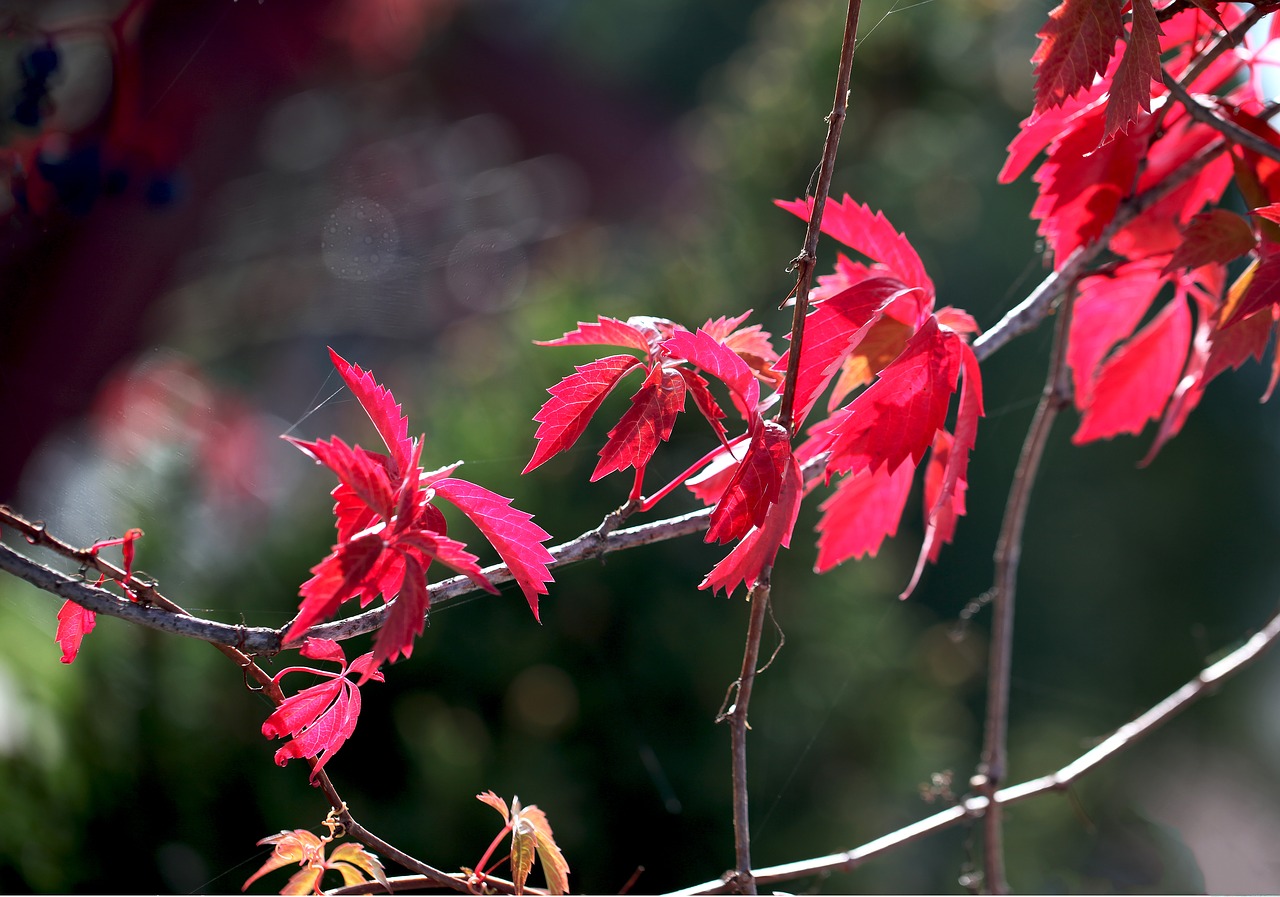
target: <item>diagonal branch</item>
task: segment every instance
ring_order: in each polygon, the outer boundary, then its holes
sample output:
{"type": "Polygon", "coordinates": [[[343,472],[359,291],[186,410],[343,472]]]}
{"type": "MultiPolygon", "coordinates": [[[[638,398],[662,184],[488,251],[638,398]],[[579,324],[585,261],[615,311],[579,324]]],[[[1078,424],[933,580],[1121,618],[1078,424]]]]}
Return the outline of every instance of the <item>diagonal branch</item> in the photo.
{"type": "MultiPolygon", "coordinates": [[[[969,819],[983,816],[993,803],[1002,806],[1020,802],[1045,793],[1065,791],[1075,782],[1106,761],[1139,743],[1161,726],[1200,699],[1214,693],[1219,685],[1259,660],[1280,636],[1280,610],[1262,628],[1242,645],[1203,669],[1188,682],[1146,711],[1118,729],[1094,747],[1061,768],[1047,775],[998,790],[992,797],[974,796],[955,806],[845,852],[754,870],[755,881],[763,886],[815,875],[852,871],[873,858],[969,819]]],[[[694,895],[723,893],[730,889],[725,879],[717,879],[677,891],[672,895],[694,895]]]]}
{"type": "Polygon", "coordinates": [[[1220,116],[1210,107],[1202,103],[1189,93],[1178,80],[1172,77],[1168,71],[1162,68],[1163,83],[1193,118],[1223,134],[1228,141],[1242,146],[1272,160],[1280,161],[1280,149],[1263,138],[1220,116]]]}

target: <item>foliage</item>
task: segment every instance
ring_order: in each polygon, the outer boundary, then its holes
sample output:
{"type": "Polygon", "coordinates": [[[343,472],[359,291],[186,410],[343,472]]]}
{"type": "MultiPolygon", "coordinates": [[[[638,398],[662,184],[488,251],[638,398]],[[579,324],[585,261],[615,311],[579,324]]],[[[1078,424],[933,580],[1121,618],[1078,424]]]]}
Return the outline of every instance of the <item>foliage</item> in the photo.
{"type": "MultiPolygon", "coordinates": [[[[779,356],[762,324],[742,326],[751,312],[714,318],[693,330],[656,315],[596,316],[540,346],[567,348],[607,346],[627,350],[584,363],[547,390],[525,475],[576,446],[620,380],[636,371],[644,379],[601,447],[590,482],[631,469],[635,474],[624,504],[587,537],[605,541],[632,514],[651,510],[683,484],[705,507],[706,541],[733,546],[698,586],[731,595],[743,584],[762,613],[780,548],[790,546],[803,501],[821,482],[836,487],[819,506],[816,573],[877,552],[900,529],[916,470],[922,466],[924,541],[902,597],[910,596],[968,511],[971,460],[985,408],[981,365],[1013,326],[1003,322],[982,335],[973,314],[938,303],[938,291],[913,244],[869,204],[821,195],[776,203],[850,249],[811,291],[802,276],[792,297],[797,312],[790,347],[779,356]],[[667,486],[646,494],[643,480],[691,396],[716,442],[667,486]],[[722,393],[742,423],[731,432],[722,393]],[[806,423],[826,394],[825,417],[806,423]],[[794,417],[767,416],[778,406],[795,409],[794,417]]],[[[1211,380],[1263,355],[1280,316],[1279,145],[1258,73],[1277,34],[1267,6],[1064,0],[1039,33],[1035,106],[1009,147],[999,181],[1009,183],[1034,166],[1038,194],[1033,209],[1057,285],[1052,307],[1062,323],[1063,371],[1052,370],[1045,400],[1072,401],[1082,417],[1072,442],[1083,445],[1158,424],[1147,462],[1183,429],[1211,380]],[[1267,29],[1267,44],[1235,50],[1259,19],[1267,29]]],[[[385,453],[330,439],[284,438],[332,472],[336,541],[301,587],[298,614],[275,634],[276,646],[339,665],[338,673],[295,665],[269,676],[230,642],[224,645],[278,704],[261,727],[266,738],[288,738],[275,762],[304,757],[332,803],[336,794],[323,769],[356,729],[363,683],[385,680],[382,666],[412,654],[437,592],[427,576],[434,561],[494,594],[495,572],[451,536],[437,497],[455,506],[490,542],[536,618],[558,557],[543,545],[552,536],[504,496],[452,475],[462,462],[427,471],[421,458],[427,436],[411,437],[402,404],[370,372],[329,349],[332,365],[375,427],[385,453]],[[351,661],[323,627],[354,598],[363,612],[380,597],[373,650],[351,661]],[[285,698],[279,683],[293,671],[328,679],[285,698]]],[[[522,893],[537,855],[552,893],[566,893],[568,868],[542,811],[489,793],[478,797],[503,815],[504,828],[467,880],[487,881],[494,845],[509,832],[513,892],[522,893]]],[[[338,870],[347,884],[386,879],[378,860],[354,843],[324,854],[328,840],[297,829],[269,837],[274,855],[245,885],[286,864],[302,865],[282,893],[318,892],[325,870],[338,870]]],[[[27,127],[41,124],[59,57],[50,45],[27,53],[15,119],[27,127]]],[[[57,617],[64,664],[73,661],[94,624],[94,612],[70,600],[57,617]]],[[[123,537],[96,543],[82,554],[121,544],[125,603],[145,604],[132,573],[137,528],[123,537]]],[[[1015,473],[1015,484],[1029,491],[1035,465],[1015,473]]],[[[1000,889],[1003,873],[988,862],[989,887],[1000,889]]],[[[986,778],[990,811],[1001,772],[986,778]]],[[[408,860],[409,867],[430,878],[436,870],[408,860]]],[[[1264,399],[1280,375],[1277,358],[1264,399]]]]}

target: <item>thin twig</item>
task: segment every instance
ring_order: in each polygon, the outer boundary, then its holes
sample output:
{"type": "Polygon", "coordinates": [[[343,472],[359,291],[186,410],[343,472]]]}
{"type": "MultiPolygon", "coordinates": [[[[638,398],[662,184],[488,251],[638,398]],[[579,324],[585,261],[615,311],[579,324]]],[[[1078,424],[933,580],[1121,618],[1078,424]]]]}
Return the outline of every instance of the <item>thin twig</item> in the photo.
{"type": "Polygon", "coordinates": [[[845,118],[861,0],[849,0],[832,111],[827,118],[828,128],[819,169],[817,185],[802,251],[792,262],[798,276],[793,292],[795,300],[790,351],[783,395],[777,421],[791,434],[795,423],[794,398],[806,317],[809,305],[809,291],[817,261],[816,255],[825,203],[828,197],[839,143],[845,118]]]}
{"type": "MultiPolygon", "coordinates": [[[[990,805],[1010,805],[1048,792],[1062,792],[1099,765],[1142,741],[1162,725],[1200,699],[1214,693],[1220,684],[1254,663],[1280,638],[1280,615],[1280,610],[1268,620],[1263,628],[1238,648],[1203,669],[1186,684],[1140,715],[1115,731],[1096,746],[1054,772],[1038,778],[1001,789],[991,797],[980,795],[848,851],[754,870],[756,884],[764,886],[814,875],[852,871],[869,860],[968,819],[983,816],[990,805]]],[[[725,893],[731,889],[727,876],[674,892],[671,896],[725,893]]]]}
{"type": "Polygon", "coordinates": [[[748,710],[758,666],[761,640],[770,597],[770,571],[767,567],[762,573],[748,595],[751,608],[740,675],[735,684],[736,690],[733,703],[717,721],[726,720],[730,722],[733,790],[733,816],[735,843],[735,858],[734,881],[738,893],[755,895],[757,891],[751,868],[748,782],[747,773],[746,734],[749,729],[748,710]]]}
{"type": "MultiPolygon", "coordinates": [[[[971,783],[978,793],[990,797],[997,791],[1007,772],[1008,703],[1012,655],[1012,642],[1017,576],[1027,509],[1047,441],[1057,414],[1070,402],[1065,349],[1071,321],[1074,290],[1069,290],[1060,311],[1044,390],[1025,439],[1013,478],[995,554],[995,580],[992,591],[993,621],[988,675],[987,706],[981,767],[971,783]]],[[[993,803],[984,820],[984,887],[991,894],[1003,894],[1009,891],[1004,869],[1002,815],[999,803],[993,803]]]]}

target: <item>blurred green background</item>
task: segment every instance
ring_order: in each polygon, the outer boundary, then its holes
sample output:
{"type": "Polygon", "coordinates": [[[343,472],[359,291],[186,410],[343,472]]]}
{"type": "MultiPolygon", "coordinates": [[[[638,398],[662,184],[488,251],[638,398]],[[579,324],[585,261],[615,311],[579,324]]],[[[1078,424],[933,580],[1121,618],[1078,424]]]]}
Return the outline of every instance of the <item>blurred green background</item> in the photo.
{"type": "MultiPolygon", "coordinates": [[[[687,325],[749,309],[778,338],[790,328],[778,310],[804,226],[770,201],[803,195],[820,155],[845,8],[833,0],[293,0],[155,3],[141,25],[142,125],[158,150],[85,208],[35,214],[11,198],[0,205],[1,420],[0,499],[82,545],[141,525],[137,564],[194,613],[230,622],[279,626],[295,611],[297,586],[332,544],[331,477],[275,437],[284,432],[372,443],[376,435],[329,368],[325,345],[377,373],[427,438],[427,467],[464,458],[464,476],[513,498],[561,541],[592,527],[626,498],[626,477],[586,483],[597,451],[626,398],[614,395],[575,450],[522,478],[545,390],[591,353],[532,346],[596,315],[662,314],[687,325]]],[[[500,823],[473,795],[489,789],[547,811],[580,892],[615,892],[642,866],[637,893],[676,888],[718,876],[732,861],[727,729],[712,722],[739,664],[748,605],[695,590],[723,551],[688,538],[558,570],[538,626],[514,589],[441,607],[411,657],[366,689],[359,729],[327,768],[358,819],[394,844],[445,869],[476,863],[500,823]]],[[[1055,429],[1030,510],[1020,585],[1011,710],[1011,782],[1052,771],[1173,689],[1267,618],[1278,586],[1274,408],[1256,405],[1266,374],[1254,365],[1215,384],[1185,430],[1147,470],[1136,469],[1150,437],[1072,448],[1073,414],[1055,429]]],[[[0,596],[0,891],[234,892],[267,856],[254,842],[281,829],[318,828],[327,807],[299,763],[279,770],[259,729],[270,707],[209,647],[101,619],[73,666],[59,665],[52,598],[6,577],[0,596]]],[[[754,860],[769,865],[847,849],[936,811],[920,787],[947,770],[961,793],[980,750],[986,612],[952,639],[961,610],[990,586],[992,549],[1018,449],[1042,384],[1050,335],[1046,326],[983,365],[988,409],[970,471],[969,516],[911,601],[898,602],[921,539],[919,496],[879,557],[813,577],[813,504],[774,573],[775,616],[787,643],[756,687],[750,753],[754,860]]],[[[990,326],[1041,278],[1028,181],[996,187],[1003,150],[1030,105],[1033,38],[1051,3],[976,0],[894,5],[867,0],[835,188],[884,211],[921,252],[941,297],[990,326]]],[[[1248,892],[1280,889],[1277,664],[1270,659],[1074,789],[1009,810],[1009,879],[1022,892],[1248,892]]],[[[961,826],[797,891],[957,893],[981,841],[961,826]]],[[[101,45],[68,38],[54,98],[64,116],[101,75],[101,45]]],[[[709,448],[707,429],[687,415],[653,466],[654,484],[709,448]]],[[[15,21],[52,27],[120,5],[8,3],[15,21]]],[[[10,95],[27,34],[12,28],[0,52],[0,88],[10,95]]],[[[691,510],[693,499],[676,494],[654,513],[691,510]]],[[[9,122],[6,146],[38,136],[9,122]]],[[[283,886],[279,871],[253,890],[283,886]]]]}

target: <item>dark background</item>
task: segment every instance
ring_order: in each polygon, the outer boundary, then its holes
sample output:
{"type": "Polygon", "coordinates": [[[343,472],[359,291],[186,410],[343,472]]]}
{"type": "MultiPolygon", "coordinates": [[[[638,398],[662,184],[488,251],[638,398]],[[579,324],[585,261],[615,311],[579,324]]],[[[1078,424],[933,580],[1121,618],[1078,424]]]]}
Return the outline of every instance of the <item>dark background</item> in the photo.
{"type": "MultiPolygon", "coordinates": [[[[561,541],[592,527],[627,495],[628,477],[587,484],[595,453],[626,400],[615,395],[575,450],[522,478],[545,390],[591,352],[531,346],[595,315],[663,314],[689,326],[750,308],[776,337],[803,224],[770,203],[804,194],[821,149],[844,9],[831,0],[473,0],[213,0],[155,4],[138,19],[136,121],[120,129],[100,22],[121,5],[3,3],[0,92],[14,96],[32,25],[63,30],[52,115],[40,129],[0,123],[2,142],[90,172],[42,206],[10,189],[0,208],[0,499],[82,545],[142,526],[137,564],[195,613],[226,621],[279,626],[295,611],[297,587],[333,541],[328,476],[275,437],[284,432],[372,443],[376,435],[329,368],[326,345],[377,373],[427,438],[427,467],[465,458],[462,475],[513,498],[561,541]],[[61,129],[75,136],[67,153],[38,142],[61,129]]],[[[411,658],[365,689],[360,728],[327,768],[359,820],[395,844],[445,869],[477,863],[500,821],[472,795],[490,789],[546,810],[581,891],[614,892],[642,865],[636,891],[653,892],[717,877],[732,861],[727,730],[712,721],[739,664],[748,606],[695,589],[723,551],[688,538],[557,571],[538,626],[514,589],[441,607],[411,658]]],[[[1183,433],[1140,471],[1150,436],[1072,448],[1073,413],[1056,428],[1031,505],[1020,585],[1011,715],[1012,781],[1048,773],[1178,686],[1266,619],[1276,588],[1275,410],[1256,404],[1266,375],[1256,364],[1215,384],[1183,433]]],[[[4,579],[0,600],[0,891],[235,891],[267,854],[253,842],[280,829],[317,828],[327,808],[300,763],[278,770],[259,728],[269,709],[210,648],[102,618],[73,666],[59,665],[52,598],[4,579]]],[[[774,573],[776,618],[787,644],[757,686],[750,751],[755,861],[769,865],[847,849],[934,812],[918,787],[948,769],[961,791],[979,752],[987,614],[951,639],[961,609],[990,586],[992,549],[1018,448],[1042,384],[1050,335],[1046,326],[984,364],[988,411],[972,462],[969,517],[910,602],[896,601],[919,548],[919,497],[879,557],[813,577],[812,505],[774,573]]],[[[1029,210],[1033,184],[995,185],[1005,146],[1030,105],[1033,38],[1050,4],[961,0],[866,9],[835,188],[883,210],[920,251],[945,303],[968,309],[988,328],[1044,275],[1029,210]]],[[[1275,661],[1268,661],[1074,788],[1009,810],[1009,878],[1023,892],[1275,891],[1280,885],[1275,661]]],[[[814,885],[835,892],[955,892],[980,839],[959,827],[814,885]]],[[[658,483],[709,448],[707,429],[683,418],[652,469],[658,483]]],[[[672,514],[695,506],[679,494],[664,503],[672,514]]],[[[283,886],[279,871],[254,890],[283,886]]]]}

